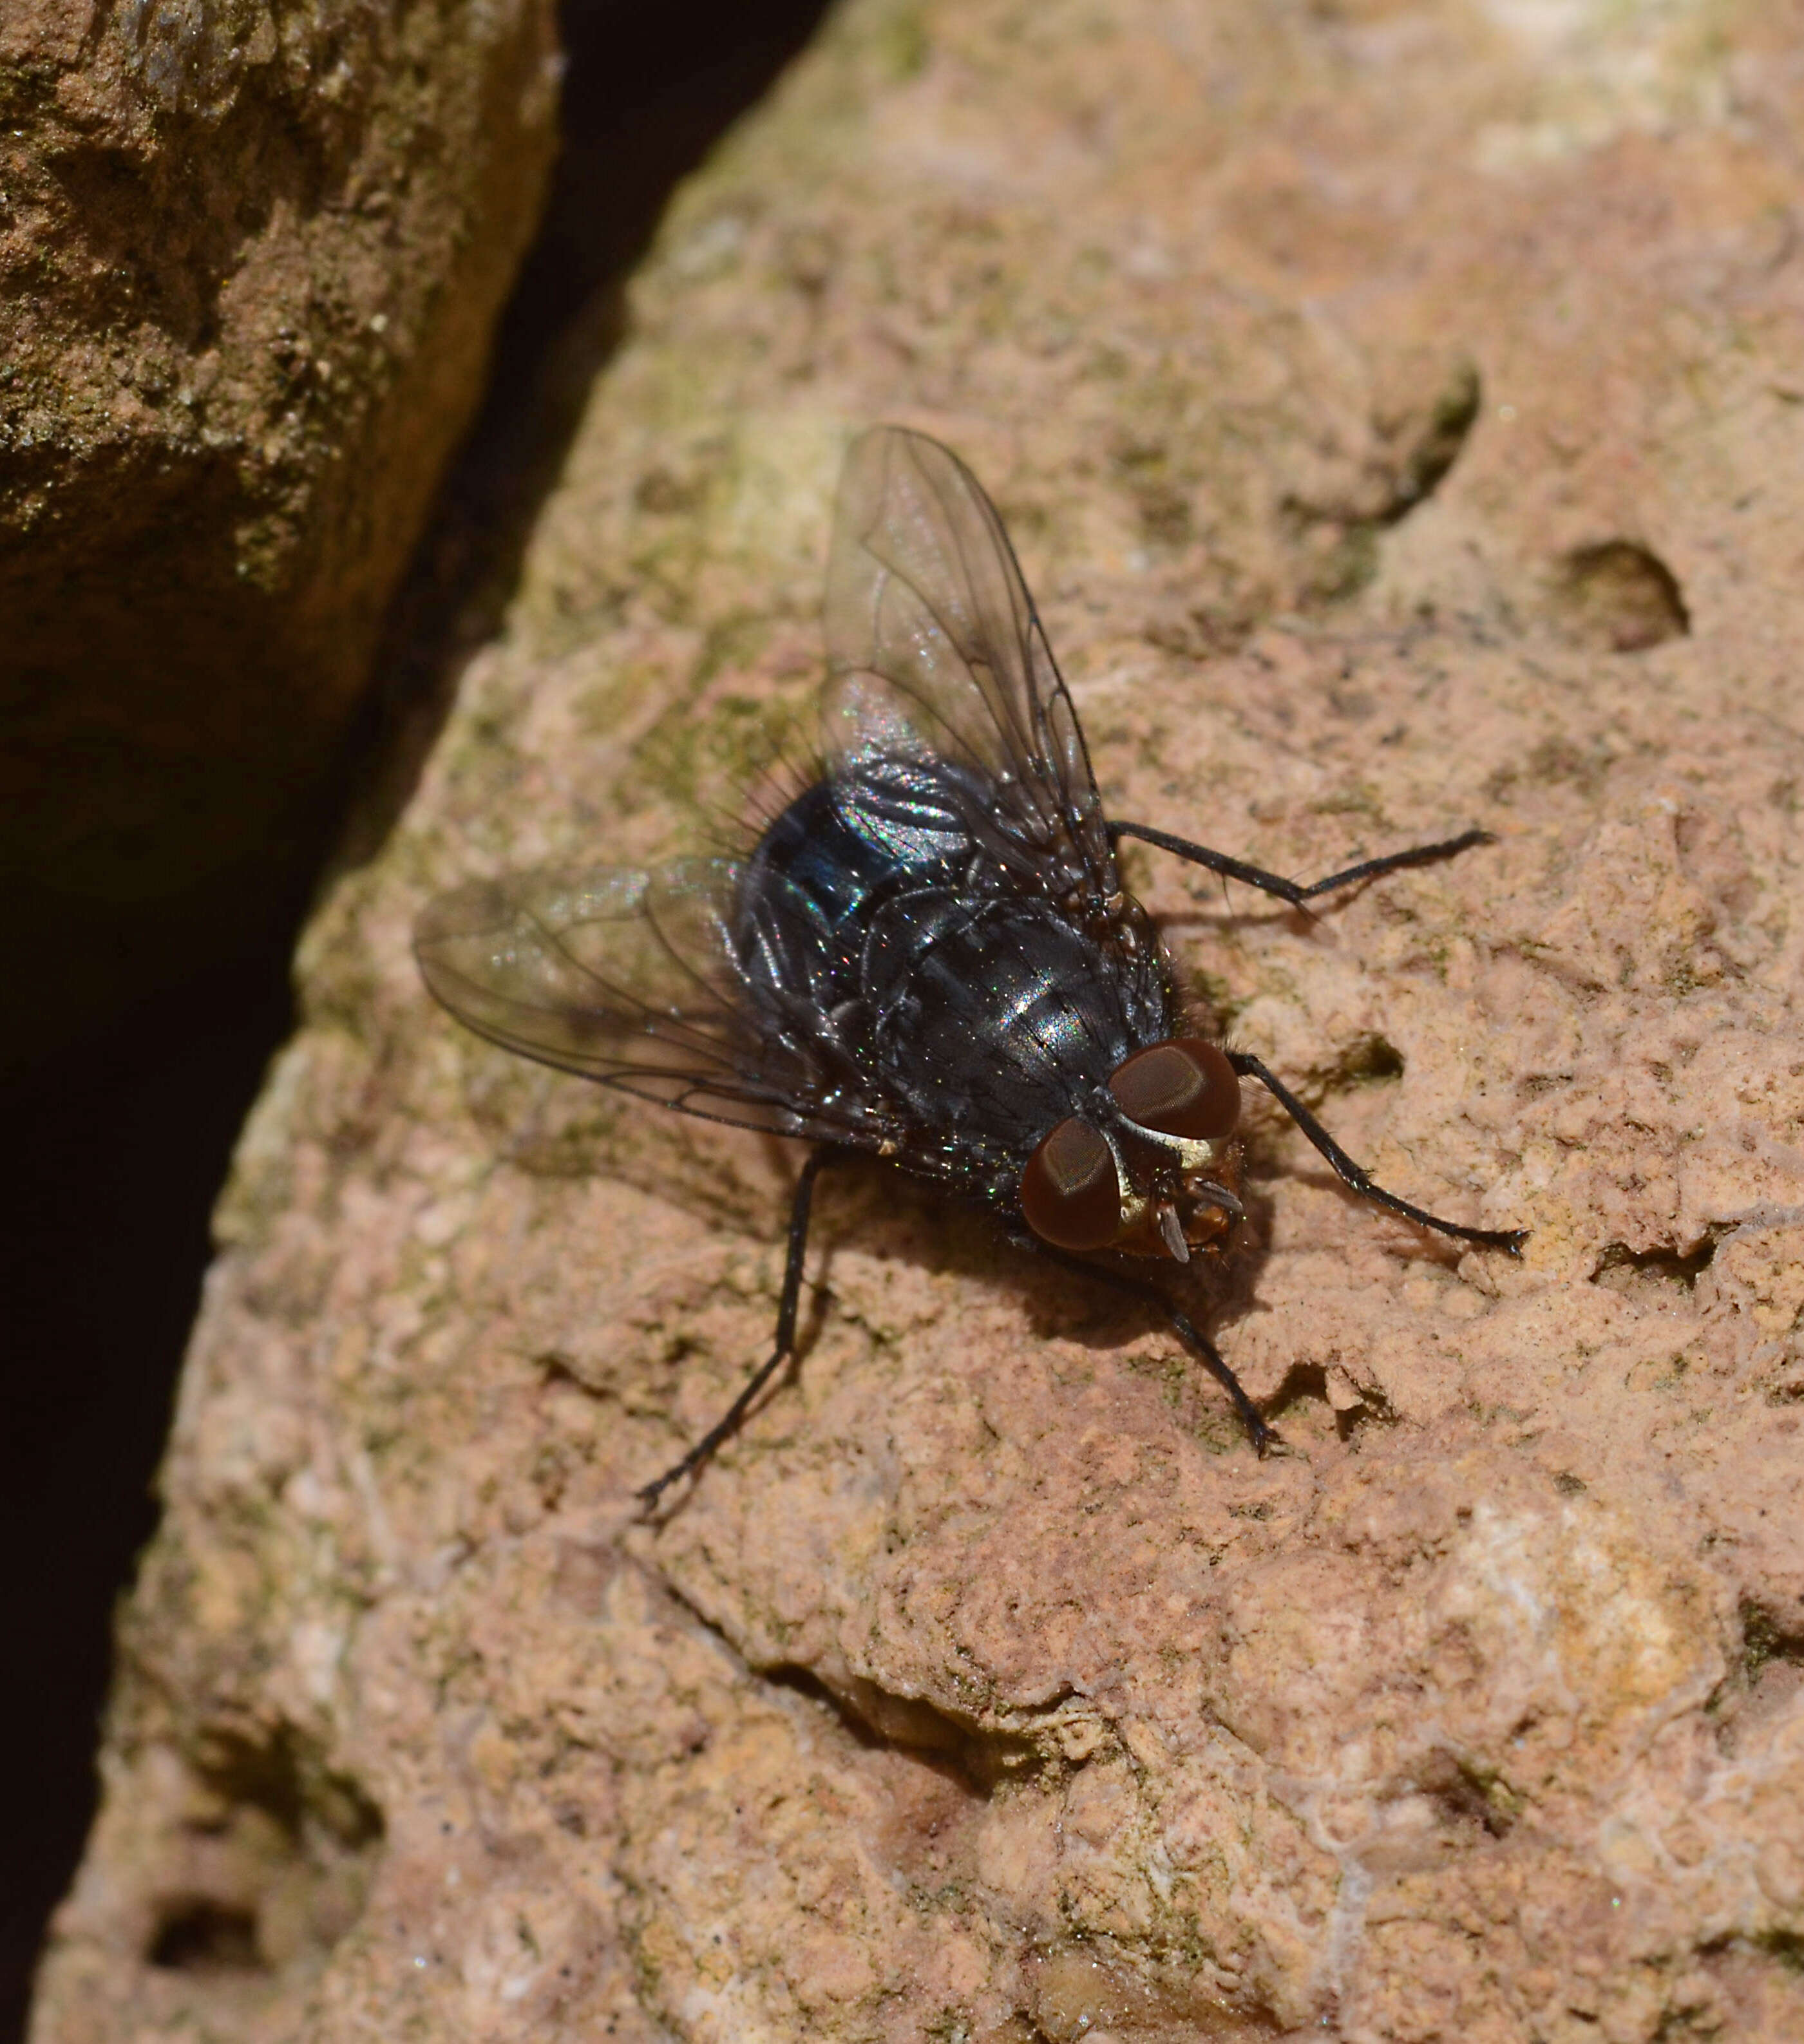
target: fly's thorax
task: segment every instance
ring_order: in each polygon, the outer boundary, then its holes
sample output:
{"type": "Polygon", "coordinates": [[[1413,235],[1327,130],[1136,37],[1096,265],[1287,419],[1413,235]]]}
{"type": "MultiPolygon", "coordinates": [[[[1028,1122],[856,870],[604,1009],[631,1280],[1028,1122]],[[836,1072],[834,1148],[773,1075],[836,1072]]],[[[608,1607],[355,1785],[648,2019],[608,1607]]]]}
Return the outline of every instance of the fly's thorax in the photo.
{"type": "Polygon", "coordinates": [[[1137,1016],[1107,956],[1044,898],[937,889],[899,892],[879,903],[870,920],[860,963],[861,978],[875,1020],[875,1074],[883,1092],[908,1105],[925,1126],[997,1142],[1027,1155],[1043,1135],[1108,1078],[1134,1042],[1137,1016]]]}

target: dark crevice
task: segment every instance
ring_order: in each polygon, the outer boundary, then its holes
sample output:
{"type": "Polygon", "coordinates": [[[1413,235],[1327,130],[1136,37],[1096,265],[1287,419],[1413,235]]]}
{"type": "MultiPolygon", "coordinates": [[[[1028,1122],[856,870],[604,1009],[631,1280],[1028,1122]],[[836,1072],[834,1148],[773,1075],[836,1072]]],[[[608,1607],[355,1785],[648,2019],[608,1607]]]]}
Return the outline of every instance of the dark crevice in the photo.
{"type": "Polygon", "coordinates": [[[654,1571],[650,1577],[659,1592],[748,1677],[810,1700],[828,1712],[863,1749],[903,1754],[957,1782],[967,1793],[987,1799],[1002,1781],[1017,1782],[1033,1777],[1044,1758],[1031,1738],[948,1712],[925,1699],[902,1696],[856,1674],[830,1683],[815,1669],[795,1662],[758,1665],[748,1661],[727,1631],[690,1600],[679,1585],[654,1571]]]}
{"type": "Polygon", "coordinates": [[[258,1947],[256,1917],[250,1911],[225,1907],[206,1898],[186,1898],[165,1904],[147,1955],[150,1965],[160,1969],[213,1974],[266,1973],[267,1969],[258,1947]]]}
{"type": "Polygon", "coordinates": [[[1263,1407],[1266,1418],[1281,1430],[1283,1412],[1295,1408],[1325,1408],[1331,1412],[1337,1435],[1344,1442],[1351,1439],[1362,1424],[1394,1419],[1394,1412],[1381,1393],[1373,1387],[1359,1386],[1359,1403],[1344,1409],[1333,1404],[1328,1394],[1328,1367],[1317,1363],[1292,1363],[1275,1392],[1263,1407]]]}
{"type": "Polygon", "coordinates": [[[1481,1830],[1491,1838],[1503,1838],[1514,1827],[1521,1812],[1521,1800],[1495,1771],[1479,1768],[1443,1748],[1430,1755],[1417,1775],[1417,1787],[1435,1804],[1451,1829],[1481,1830]]]}
{"type": "Polygon", "coordinates": [[[1741,1609],[1743,1671],[1750,1683],[1756,1682],[1767,1667],[1776,1662],[1804,1667],[1804,1608],[1787,1617],[1764,1603],[1744,1599],[1741,1609]]]}
{"type": "Polygon", "coordinates": [[[1716,1253],[1718,1235],[1714,1230],[1696,1247],[1686,1251],[1663,1248],[1634,1251],[1621,1243],[1606,1243],[1599,1252],[1591,1276],[1591,1281],[1607,1283],[1613,1274],[1621,1274],[1629,1283],[1637,1275],[1691,1290],[1702,1272],[1710,1266],[1716,1253]]]}
{"type": "Polygon", "coordinates": [[[319,1755],[289,1727],[283,1726],[267,1741],[255,1742],[234,1731],[205,1736],[190,1763],[199,1781],[227,1804],[260,1810],[292,1837],[298,1838],[310,1825],[317,1825],[344,1848],[360,1850],[380,1842],[386,1829],[382,1812],[355,1780],[325,1765],[319,1755]]]}
{"type": "Polygon", "coordinates": [[[313,1743],[285,1724],[260,1741],[234,1731],[209,1731],[181,1758],[191,1782],[191,1809],[163,1837],[162,1864],[146,1870],[162,1891],[145,1951],[146,1961],[159,1969],[216,1976],[276,1972],[291,1958],[320,1959],[353,1927],[360,1915],[387,1831],[381,1811],[356,1781],[329,1765],[313,1743]]]}
{"type": "Polygon", "coordinates": [[[272,930],[261,943],[221,960],[210,974],[115,1018],[114,1033],[18,1075],[0,1092],[0,1116],[25,1188],[0,1239],[0,1294],[7,1302],[7,1367],[0,1373],[0,1492],[10,1522],[0,1542],[0,1598],[15,1675],[10,1682],[6,1852],[0,1855],[0,2038],[19,2034],[40,1924],[71,1874],[94,1806],[94,1751],[110,1665],[112,1605],[156,1520],[150,1487],[210,1248],[207,1224],[236,1135],[272,1049],[290,1024],[287,930],[272,930]]]}
{"type": "Polygon", "coordinates": [[[1691,618],[1678,581],[1667,565],[1648,548],[1631,540],[1614,539],[1573,550],[1559,563],[1552,597],[1556,615],[1567,630],[1582,642],[1617,652],[1640,651],[1691,632],[1691,618]]]}
{"type": "Polygon", "coordinates": [[[1804,1685],[1804,1604],[1787,1606],[1768,1597],[1744,1596],[1741,1601],[1739,1652],[1731,1657],[1728,1672],[1706,1705],[1721,1750],[1733,1758],[1750,1731],[1794,1708],[1804,1685]]]}
{"type": "MultiPolygon", "coordinates": [[[[372,852],[401,809],[440,722],[458,664],[493,627],[516,580],[533,516],[573,432],[583,392],[618,339],[621,278],[647,245],[670,191],[803,45],[824,12],[821,0],[756,0],[736,10],[630,8],[621,0],[565,0],[565,143],[546,217],[495,341],[487,402],[446,483],[388,628],[373,694],[344,763],[337,806],[320,821],[298,884],[266,892],[260,928],[199,970],[169,964],[204,948],[191,934],[219,924],[206,903],[177,905],[140,977],[155,992],[94,1035],[7,1078],[0,1100],[20,1201],[0,1243],[10,1366],[0,1377],[0,1492],[10,1520],[0,1542],[0,1593],[14,1666],[6,1790],[7,1850],[0,1858],[0,2041],[19,2035],[44,1919],[68,1883],[94,1811],[93,1752],[109,1669],[111,1608],[156,1521],[149,1489],[210,1248],[208,1222],[236,1136],[271,1055],[292,1027],[289,962],[310,883],[354,805],[353,859],[372,852]]],[[[174,1953],[231,1950],[237,1931],[179,1902],[156,1933],[174,1953]]],[[[60,950],[102,958],[129,939],[117,916],[55,931],[60,950]]]]}
{"type": "Polygon", "coordinates": [[[1326,1403],[1327,1373],[1321,1364],[1298,1362],[1291,1364],[1275,1393],[1265,1402],[1264,1410],[1267,1418],[1277,1424],[1285,1412],[1300,1404],[1318,1404],[1326,1403]]]}
{"type": "Polygon", "coordinates": [[[1777,1961],[1789,1971],[1804,1975],[1804,1934],[1788,1928],[1774,1927],[1756,1934],[1750,1941],[1755,1948],[1777,1961]]]}
{"type": "Polygon", "coordinates": [[[986,1800],[1002,1781],[1024,1781],[1037,1772],[1042,1759],[1029,1738],[956,1717],[925,1699],[899,1696],[864,1677],[852,1676],[843,1683],[828,1683],[814,1670],[793,1663],[754,1670],[762,1679],[822,1704],[864,1748],[902,1753],[956,1781],[970,1796],[986,1800]]]}
{"type": "Polygon", "coordinates": [[[1371,1033],[1355,1039],[1339,1055],[1332,1066],[1313,1075],[1320,1093],[1324,1096],[1369,1085],[1390,1082],[1402,1077],[1406,1066],[1402,1051],[1380,1035],[1371,1033]]]}
{"type": "Polygon", "coordinates": [[[756,1671],[772,1685],[811,1698],[828,1710],[864,1750],[899,1752],[941,1774],[975,1800],[987,1800],[1002,1781],[1025,1781],[1037,1771],[1040,1758],[1028,1739],[964,1723],[923,1700],[898,1697],[861,1678],[853,1677],[846,1689],[825,1682],[813,1670],[794,1664],[756,1671]]]}
{"type": "Polygon", "coordinates": [[[1479,414],[1483,386],[1476,367],[1468,361],[1458,364],[1431,408],[1425,423],[1403,457],[1395,498],[1379,521],[1384,525],[1395,524],[1437,490],[1454,466],[1479,414]]]}
{"type": "Polygon", "coordinates": [[[761,1670],[764,1679],[773,1685],[813,1700],[831,1714],[862,1748],[879,1750],[887,1743],[862,1716],[852,1710],[844,1699],[806,1666],[791,1663],[761,1670]]]}
{"type": "Polygon", "coordinates": [[[1379,466],[1358,490],[1338,501],[1315,501],[1295,495],[1286,496],[1279,508],[1282,527],[1306,559],[1302,593],[1306,602],[1336,603],[1356,596],[1378,573],[1383,536],[1434,494],[1455,467],[1480,412],[1483,389],[1477,367],[1467,359],[1454,363],[1437,394],[1426,402],[1406,404],[1396,415],[1375,421],[1379,444],[1379,466]]]}

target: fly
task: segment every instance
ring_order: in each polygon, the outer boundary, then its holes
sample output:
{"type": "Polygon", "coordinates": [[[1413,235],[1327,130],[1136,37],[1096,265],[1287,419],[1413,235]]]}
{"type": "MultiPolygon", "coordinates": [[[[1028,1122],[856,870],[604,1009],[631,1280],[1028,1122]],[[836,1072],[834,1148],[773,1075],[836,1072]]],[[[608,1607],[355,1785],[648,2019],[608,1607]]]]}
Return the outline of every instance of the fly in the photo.
{"type": "Polygon", "coordinates": [[[1157,929],[1121,883],[1116,847],[1134,838],[1294,905],[1491,841],[1483,830],[1367,860],[1305,886],[1151,826],[1106,818],[1079,722],[998,513],[964,463],[926,436],[883,426],[852,444],[839,488],[824,616],[829,655],[821,770],[739,859],[701,859],[648,873],[608,867],[527,873],[467,885],[432,902],[417,924],[414,950],[432,993],[475,1033],[524,1055],[693,1114],[808,1143],[794,1195],[774,1347],[717,1423],[638,1496],[648,1508],[725,1442],[794,1350],[813,1191],[821,1166],[837,1153],[865,1152],[990,1209],[1015,1242],[1151,1304],[1221,1383],[1260,1452],[1276,1437],[1211,1340],[1128,1259],[1217,1258],[1241,1223],[1240,1082],[1260,1083],[1356,1193],[1443,1235],[1517,1254],[1525,1231],[1481,1229],[1438,1216],[1378,1185],[1260,1058],[1217,1041],[1208,1017],[1187,1012],[1157,929]]]}

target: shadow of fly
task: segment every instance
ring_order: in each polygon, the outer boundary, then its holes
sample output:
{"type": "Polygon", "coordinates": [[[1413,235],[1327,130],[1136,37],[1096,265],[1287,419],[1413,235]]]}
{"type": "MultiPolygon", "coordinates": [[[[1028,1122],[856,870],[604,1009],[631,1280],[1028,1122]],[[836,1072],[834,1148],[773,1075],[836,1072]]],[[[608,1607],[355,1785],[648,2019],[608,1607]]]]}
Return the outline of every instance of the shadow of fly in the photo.
{"type": "Polygon", "coordinates": [[[1210,1338],[1135,1266],[1218,1257],[1241,1222],[1240,1082],[1263,1085],[1348,1187],[1429,1231],[1515,1254],[1523,1232],[1475,1228],[1435,1215],[1377,1185],[1258,1056],[1225,1045],[1180,997],[1173,966],[1152,920],[1122,886],[1116,847],[1132,837],[1298,907],[1359,882],[1448,858],[1491,840],[1481,830],[1372,859],[1304,885],[1160,829],[1106,817],[1079,721],[998,512],[964,463],[929,437],[884,426],[853,443],[839,487],[824,615],[829,654],[819,771],[740,859],[698,859],[649,873],[606,867],[521,874],[467,885],[433,901],[418,920],[414,948],[431,993],[476,1034],[528,1057],[691,1114],[809,1143],[795,1185],[774,1347],[717,1423],[638,1495],[647,1509],[726,1441],[794,1349],[813,1192],[821,1166],[837,1154],[864,1152],[990,1209],[1016,1243],[1151,1305],[1220,1382],[1261,1453],[1276,1437],[1210,1338]]]}

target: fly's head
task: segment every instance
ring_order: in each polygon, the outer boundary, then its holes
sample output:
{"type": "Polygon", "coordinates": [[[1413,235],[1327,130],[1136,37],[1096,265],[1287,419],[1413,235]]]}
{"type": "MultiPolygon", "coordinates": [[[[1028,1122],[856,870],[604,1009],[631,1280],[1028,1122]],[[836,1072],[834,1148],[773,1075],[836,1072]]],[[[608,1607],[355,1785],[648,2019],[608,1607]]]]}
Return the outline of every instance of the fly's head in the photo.
{"type": "Polygon", "coordinates": [[[1035,1233],[1054,1247],[1074,1252],[1110,1248],[1188,1262],[1192,1251],[1222,1244],[1243,1215],[1238,1191],[1239,1147],[1233,1139],[1240,1105],[1238,1077],[1220,1046],[1187,1036],[1159,1043],[1132,1053],[1112,1074],[1090,1113],[1067,1116],[1041,1140],[1021,1173],[1018,1195],[1021,1212],[1035,1233]]]}

